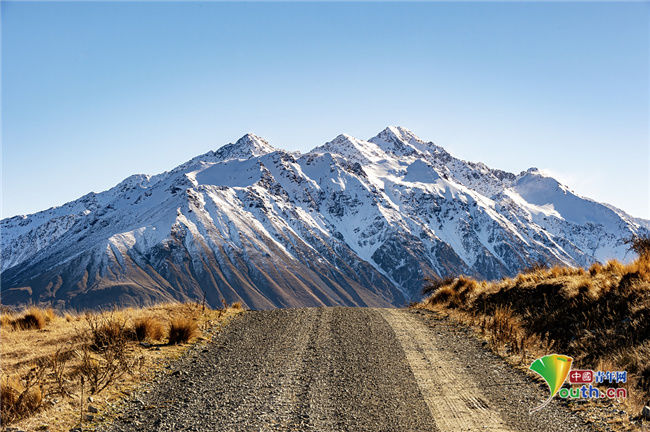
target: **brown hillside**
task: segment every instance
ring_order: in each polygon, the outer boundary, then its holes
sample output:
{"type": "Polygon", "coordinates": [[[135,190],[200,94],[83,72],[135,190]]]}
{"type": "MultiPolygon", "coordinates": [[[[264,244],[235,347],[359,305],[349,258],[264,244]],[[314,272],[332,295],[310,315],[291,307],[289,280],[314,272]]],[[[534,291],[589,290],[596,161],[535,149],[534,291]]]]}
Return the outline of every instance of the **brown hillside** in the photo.
{"type": "Polygon", "coordinates": [[[461,277],[429,282],[423,291],[430,296],[417,306],[441,312],[478,328],[489,341],[492,347],[522,364],[527,364],[539,355],[555,352],[572,356],[579,367],[597,370],[628,370],[629,397],[627,402],[631,411],[637,415],[643,405],[650,403],[650,256],[647,237],[632,243],[632,249],[640,255],[634,262],[625,265],[613,259],[604,265],[594,264],[590,269],[536,266],[514,278],[507,278],[494,282],[478,281],[471,278],[461,277]]]}

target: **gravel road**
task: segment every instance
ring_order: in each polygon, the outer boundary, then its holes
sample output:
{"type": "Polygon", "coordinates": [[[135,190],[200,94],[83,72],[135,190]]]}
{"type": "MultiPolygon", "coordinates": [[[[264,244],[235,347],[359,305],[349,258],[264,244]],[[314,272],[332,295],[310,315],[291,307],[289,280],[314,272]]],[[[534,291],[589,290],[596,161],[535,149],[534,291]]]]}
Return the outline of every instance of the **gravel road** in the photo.
{"type": "Polygon", "coordinates": [[[427,313],[398,309],[334,308],[311,308],[248,312],[232,320],[207,346],[195,350],[177,362],[153,384],[136,396],[108,430],[113,431],[401,431],[590,431],[589,427],[556,401],[540,412],[529,416],[528,410],[546,398],[547,390],[484,349],[476,339],[427,313]]]}

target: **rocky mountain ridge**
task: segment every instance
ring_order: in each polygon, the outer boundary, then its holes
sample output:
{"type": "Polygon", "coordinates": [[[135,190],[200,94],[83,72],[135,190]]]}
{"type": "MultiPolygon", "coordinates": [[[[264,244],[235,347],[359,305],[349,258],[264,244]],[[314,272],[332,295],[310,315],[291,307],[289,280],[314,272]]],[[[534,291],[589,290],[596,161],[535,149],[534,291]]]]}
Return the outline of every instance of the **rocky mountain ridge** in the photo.
{"type": "Polygon", "coordinates": [[[305,154],[276,149],[257,135],[247,134],[236,142],[196,157],[168,172],[152,176],[135,174],[105,192],[88,194],[75,201],[31,215],[0,220],[2,304],[41,303],[58,307],[87,308],[205,298],[214,305],[238,300],[253,308],[344,304],[364,306],[401,305],[418,298],[423,278],[462,274],[493,279],[515,274],[522,268],[538,262],[586,266],[595,261],[627,257],[622,238],[648,232],[648,221],[631,217],[619,209],[576,195],[566,186],[533,168],[517,175],[453,157],[441,147],[399,127],[388,127],[369,141],[343,134],[305,154]]]}

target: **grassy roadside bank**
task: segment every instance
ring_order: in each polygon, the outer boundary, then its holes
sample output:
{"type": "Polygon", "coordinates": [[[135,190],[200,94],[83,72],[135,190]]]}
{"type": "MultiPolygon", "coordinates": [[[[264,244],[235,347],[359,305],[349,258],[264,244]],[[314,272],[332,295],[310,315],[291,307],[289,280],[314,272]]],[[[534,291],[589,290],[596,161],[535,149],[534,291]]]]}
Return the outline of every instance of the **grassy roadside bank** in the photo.
{"type": "Polygon", "coordinates": [[[31,308],[18,313],[3,313],[0,317],[0,363],[1,369],[0,388],[2,426],[30,430],[67,431],[83,422],[84,428],[91,426],[142,382],[147,380],[194,344],[208,340],[215,329],[243,310],[239,303],[220,309],[211,309],[196,303],[171,303],[142,308],[130,308],[104,312],[77,314],[59,314],[49,309],[31,308]]]}
{"type": "MultiPolygon", "coordinates": [[[[574,357],[574,369],[611,370],[626,370],[628,374],[628,398],[620,402],[627,412],[625,422],[631,427],[643,425],[641,413],[644,406],[650,404],[650,248],[648,239],[641,239],[632,245],[639,257],[627,265],[612,259],[604,265],[594,264],[590,269],[536,266],[514,277],[494,282],[479,281],[463,276],[428,283],[423,290],[429,297],[413,307],[433,310],[453,320],[473,327],[492,349],[515,365],[525,368],[536,358],[546,354],[559,353],[574,357]]],[[[620,430],[627,430],[627,425],[620,425],[620,430]]]]}

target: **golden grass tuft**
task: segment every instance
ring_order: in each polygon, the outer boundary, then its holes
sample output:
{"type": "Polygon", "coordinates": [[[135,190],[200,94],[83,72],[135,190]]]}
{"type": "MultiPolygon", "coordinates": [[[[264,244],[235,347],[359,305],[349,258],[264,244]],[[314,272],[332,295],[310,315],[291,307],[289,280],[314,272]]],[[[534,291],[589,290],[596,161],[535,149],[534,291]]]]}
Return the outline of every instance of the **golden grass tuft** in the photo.
{"type": "Polygon", "coordinates": [[[595,262],[589,269],[589,273],[592,277],[593,276],[602,272],[604,268],[599,262],[595,262]]]}
{"type": "Polygon", "coordinates": [[[23,330],[39,329],[43,329],[46,325],[52,319],[48,319],[48,315],[45,310],[40,308],[32,307],[27,310],[22,317],[17,318],[14,322],[13,328],[23,330]]]}
{"type": "Polygon", "coordinates": [[[126,320],[112,314],[102,315],[87,314],[86,319],[90,334],[92,349],[101,350],[108,347],[123,343],[121,342],[135,339],[135,333],[128,325],[126,320]]]}
{"type": "Polygon", "coordinates": [[[43,393],[41,388],[33,386],[27,387],[15,378],[9,378],[5,377],[0,383],[0,405],[2,408],[0,417],[3,425],[34,413],[41,406],[43,399],[43,393]]]}
{"type": "Polygon", "coordinates": [[[56,312],[51,308],[46,308],[30,307],[21,313],[3,312],[0,316],[0,326],[6,330],[39,330],[45,328],[50,322],[56,318],[56,312]]]}
{"type": "Polygon", "coordinates": [[[198,326],[196,321],[190,317],[178,317],[172,319],[170,323],[169,334],[168,336],[169,344],[179,344],[188,342],[198,334],[198,326]]]}
{"type": "Polygon", "coordinates": [[[13,330],[13,324],[15,320],[14,319],[11,313],[3,313],[1,314],[0,315],[0,327],[5,330],[13,330]]]}
{"type": "Polygon", "coordinates": [[[619,274],[623,274],[625,271],[625,266],[617,260],[613,259],[609,260],[603,268],[604,273],[619,274]]]}
{"type": "Polygon", "coordinates": [[[445,279],[435,282],[436,288],[429,287],[424,289],[434,294],[428,300],[433,303],[443,304],[451,308],[461,307],[472,295],[479,288],[480,284],[474,279],[464,276],[459,276],[458,278],[450,279],[445,279]]]}
{"type": "Polygon", "coordinates": [[[154,317],[148,316],[146,317],[136,319],[133,326],[134,333],[137,340],[141,342],[146,340],[153,341],[159,341],[165,336],[163,324],[160,320],[154,317]]]}

